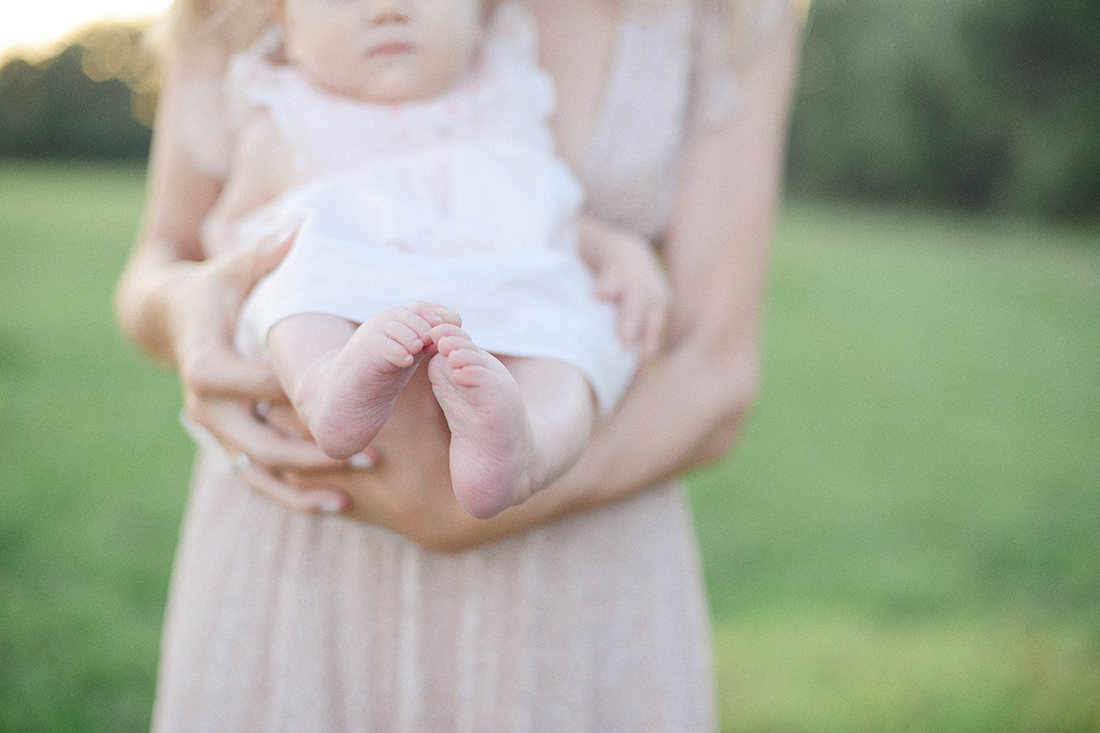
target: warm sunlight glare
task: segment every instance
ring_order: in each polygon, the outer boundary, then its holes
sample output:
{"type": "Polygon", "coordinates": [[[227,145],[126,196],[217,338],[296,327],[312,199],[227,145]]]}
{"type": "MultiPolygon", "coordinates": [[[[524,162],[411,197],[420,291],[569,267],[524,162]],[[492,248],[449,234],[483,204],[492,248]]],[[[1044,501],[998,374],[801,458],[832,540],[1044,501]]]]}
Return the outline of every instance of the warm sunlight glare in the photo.
{"type": "Polygon", "coordinates": [[[151,18],[159,14],[170,4],[171,0],[19,0],[4,3],[5,7],[0,13],[0,58],[16,52],[38,55],[48,50],[55,43],[88,24],[103,20],[131,20],[151,18]]]}

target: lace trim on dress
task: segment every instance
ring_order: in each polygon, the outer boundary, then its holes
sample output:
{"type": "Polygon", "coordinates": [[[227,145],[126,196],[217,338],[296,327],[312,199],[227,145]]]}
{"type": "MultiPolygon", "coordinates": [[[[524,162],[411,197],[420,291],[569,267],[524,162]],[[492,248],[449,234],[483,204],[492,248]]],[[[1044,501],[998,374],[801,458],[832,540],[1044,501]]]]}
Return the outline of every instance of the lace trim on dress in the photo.
{"type": "Polygon", "coordinates": [[[624,11],[621,17],[602,107],[579,172],[589,194],[588,210],[614,223],[629,226],[651,238],[660,232],[666,219],[683,130],[687,97],[685,80],[689,78],[691,65],[692,6],[679,3],[661,13],[624,11]],[[645,150],[638,150],[638,141],[645,141],[645,150]]]}
{"type": "Polygon", "coordinates": [[[241,129],[261,110],[270,114],[277,128],[297,153],[298,173],[307,178],[340,172],[358,158],[345,154],[352,149],[359,155],[381,156],[398,155],[440,143],[489,136],[552,151],[553,138],[546,124],[555,102],[551,77],[537,65],[537,34],[533,22],[524,9],[514,2],[502,4],[493,15],[484,41],[469,73],[453,88],[433,99],[394,103],[377,103],[337,96],[322,89],[296,66],[276,62],[281,41],[278,34],[265,36],[257,46],[232,58],[227,76],[232,117],[241,129]]]}

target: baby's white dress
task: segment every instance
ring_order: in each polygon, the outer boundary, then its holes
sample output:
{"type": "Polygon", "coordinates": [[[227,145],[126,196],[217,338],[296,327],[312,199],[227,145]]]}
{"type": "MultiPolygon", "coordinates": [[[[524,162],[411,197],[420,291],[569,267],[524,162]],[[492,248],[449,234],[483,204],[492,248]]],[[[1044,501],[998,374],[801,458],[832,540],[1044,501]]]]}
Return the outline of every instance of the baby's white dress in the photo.
{"type": "Polygon", "coordinates": [[[243,115],[265,109],[292,149],[301,183],[236,226],[241,243],[295,228],[296,242],[282,264],[253,290],[239,318],[238,347],[254,359],[265,356],[268,329],[283,318],[300,313],[328,313],[359,323],[382,311],[417,301],[439,302],[456,310],[475,343],[494,354],[555,359],[575,365],[587,376],[604,411],[614,405],[634,372],[634,359],[616,338],[614,306],[594,298],[594,278],[578,256],[575,223],[582,201],[581,185],[566,164],[556,157],[548,120],[554,104],[553,82],[537,65],[537,39],[533,24],[521,6],[507,2],[496,10],[472,70],[452,89],[432,100],[395,104],[373,104],[337,97],[314,84],[294,65],[273,65],[264,59],[263,46],[234,58],[230,74],[243,115]]]}
{"type": "MultiPolygon", "coordinates": [[[[163,636],[153,727],[155,733],[233,732],[266,733],[707,733],[717,730],[708,617],[697,547],[683,487],[666,481],[602,508],[570,516],[468,551],[450,554],[428,551],[400,535],[341,517],[297,513],[259,495],[205,448],[199,454],[175,563],[163,636]]],[[[622,11],[600,113],[578,173],[586,192],[585,210],[659,241],[674,207],[678,165],[689,129],[736,115],[737,87],[721,58],[719,5],[711,0],[682,0],[667,10],[622,11]]],[[[185,89],[186,103],[196,114],[180,122],[195,163],[215,175],[224,175],[232,138],[218,131],[217,84],[185,89]]],[[[766,37],[790,0],[745,0],[752,16],[747,54],[766,37]]]]}

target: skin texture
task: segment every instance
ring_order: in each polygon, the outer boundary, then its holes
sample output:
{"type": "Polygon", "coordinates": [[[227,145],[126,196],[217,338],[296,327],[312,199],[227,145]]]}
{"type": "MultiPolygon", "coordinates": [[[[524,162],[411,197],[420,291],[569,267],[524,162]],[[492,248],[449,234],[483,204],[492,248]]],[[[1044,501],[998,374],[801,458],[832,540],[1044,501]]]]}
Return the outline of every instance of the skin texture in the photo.
{"type": "Polygon", "coordinates": [[[468,66],[480,40],[482,15],[480,0],[365,0],[332,2],[327,0],[285,0],[276,10],[287,32],[287,57],[324,88],[335,94],[363,101],[380,102],[417,100],[437,96],[457,82],[468,66]]]}
{"type": "MultiPolygon", "coordinates": [[[[150,169],[150,195],[144,229],[118,288],[117,308],[121,324],[136,344],[158,359],[179,369],[189,412],[232,452],[244,451],[254,462],[241,476],[256,490],[297,510],[340,509],[357,519],[393,529],[427,548],[450,551],[476,546],[569,514],[596,508],[721,457],[731,445],[756,392],[759,324],[769,241],[780,188],[784,141],[799,38],[799,19],[794,13],[739,72],[743,110],[724,124],[698,132],[687,142],[677,206],[666,240],[659,245],[671,280],[671,330],[667,347],[658,362],[638,377],[613,416],[597,425],[577,464],[558,480],[526,502],[490,520],[474,520],[455,501],[448,476],[448,429],[424,371],[418,369],[398,397],[393,412],[372,446],[376,467],[357,471],[324,455],[313,443],[295,438],[296,420],[285,408],[270,370],[239,360],[227,346],[234,318],[246,291],[279,260],[284,242],[266,242],[242,252],[205,259],[198,238],[199,225],[216,200],[223,183],[195,169],[173,128],[181,87],[195,67],[168,62],[150,169]],[[259,399],[273,402],[265,421],[257,421],[251,408],[259,399]]],[[[525,0],[539,25],[543,63],[557,83],[558,106],[553,123],[562,156],[574,166],[581,160],[599,112],[616,26],[618,7],[607,0],[525,0]]]]}

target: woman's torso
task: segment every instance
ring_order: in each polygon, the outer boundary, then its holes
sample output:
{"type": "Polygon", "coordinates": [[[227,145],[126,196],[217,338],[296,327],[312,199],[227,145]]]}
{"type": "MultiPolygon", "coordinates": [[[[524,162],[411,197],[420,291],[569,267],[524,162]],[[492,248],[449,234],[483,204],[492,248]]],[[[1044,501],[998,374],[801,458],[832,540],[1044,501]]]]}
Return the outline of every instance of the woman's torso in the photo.
{"type": "MultiPolygon", "coordinates": [[[[177,559],[166,626],[154,728],[160,733],[206,730],[303,731],[700,731],[713,729],[705,608],[690,521],[680,490],[674,485],[659,486],[599,510],[561,520],[474,550],[452,555],[428,552],[403,537],[343,518],[296,514],[258,496],[206,455],[196,479],[177,559]]],[[[693,24],[688,6],[649,22],[619,21],[613,3],[600,0],[527,0],[555,52],[542,60],[559,79],[559,112],[555,125],[563,154],[580,172],[593,211],[657,238],[663,229],[692,97],[693,24]]],[[[421,445],[446,424],[409,420],[403,446],[421,445]]]]}

